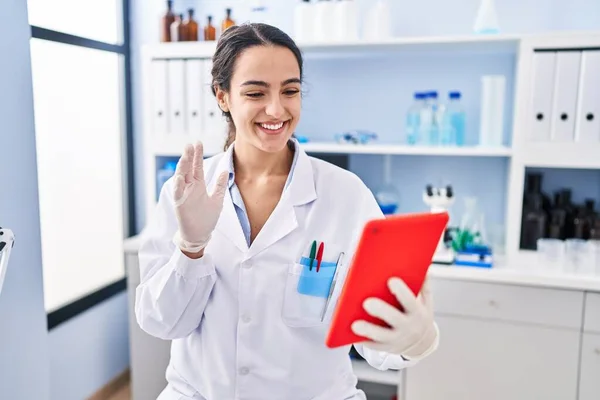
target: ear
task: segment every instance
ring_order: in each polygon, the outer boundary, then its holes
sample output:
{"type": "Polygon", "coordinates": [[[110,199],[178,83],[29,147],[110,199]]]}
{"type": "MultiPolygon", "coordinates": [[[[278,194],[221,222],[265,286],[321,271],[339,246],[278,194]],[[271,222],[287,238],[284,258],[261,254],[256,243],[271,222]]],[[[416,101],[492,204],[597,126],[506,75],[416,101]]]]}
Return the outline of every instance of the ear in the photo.
{"type": "Polygon", "coordinates": [[[230,109],[229,104],[229,94],[220,88],[218,86],[216,89],[216,97],[218,105],[221,110],[225,112],[229,112],[230,109]]]}

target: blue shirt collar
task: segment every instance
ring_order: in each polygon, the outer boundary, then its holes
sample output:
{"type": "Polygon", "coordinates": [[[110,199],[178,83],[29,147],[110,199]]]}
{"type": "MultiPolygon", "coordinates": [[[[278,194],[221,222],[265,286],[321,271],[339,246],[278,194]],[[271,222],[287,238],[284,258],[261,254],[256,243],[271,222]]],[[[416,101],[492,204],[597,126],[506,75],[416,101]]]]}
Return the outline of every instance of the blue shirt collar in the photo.
{"type": "MultiPolygon", "coordinates": [[[[285,184],[284,189],[288,186],[291,180],[295,166],[297,162],[299,151],[299,143],[295,138],[291,138],[287,145],[293,146],[294,153],[292,165],[285,184]]],[[[235,182],[235,174],[233,158],[233,148],[235,145],[235,141],[231,146],[231,150],[227,152],[229,171],[228,188],[231,189],[235,182]]]]}

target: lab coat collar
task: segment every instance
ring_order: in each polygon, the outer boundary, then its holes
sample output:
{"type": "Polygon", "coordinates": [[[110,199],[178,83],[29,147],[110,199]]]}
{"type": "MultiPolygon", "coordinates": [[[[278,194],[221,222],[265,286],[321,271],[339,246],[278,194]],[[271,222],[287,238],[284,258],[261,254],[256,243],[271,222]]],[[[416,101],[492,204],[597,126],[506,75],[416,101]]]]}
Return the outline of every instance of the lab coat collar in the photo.
{"type": "MultiPolygon", "coordinates": [[[[315,200],[317,196],[312,165],[310,158],[299,145],[296,140],[292,139],[297,155],[297,159],[291,180],[283,192],[280,200],[265,224],[249,248],[248,247],[236,212],[232,201],[230,191],[226,190],[223,209],[220,222],[217,226],[218,230],[232,242],[238,249],[247,254],[247,258],[251,258],[291,233],[298,227],[298,222],[295,207],[307,204],[315,200]]],[[[233,149],[232,144],[221,158],[215,177],[222,171],[228,171],[233,149]]]]}

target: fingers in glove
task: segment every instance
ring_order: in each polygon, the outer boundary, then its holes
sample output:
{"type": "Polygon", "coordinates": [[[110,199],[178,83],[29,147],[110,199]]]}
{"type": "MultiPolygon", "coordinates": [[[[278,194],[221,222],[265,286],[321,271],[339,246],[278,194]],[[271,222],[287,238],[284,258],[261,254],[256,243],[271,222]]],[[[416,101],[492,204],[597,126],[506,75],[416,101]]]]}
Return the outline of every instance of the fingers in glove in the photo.
{"type": "Polygon", "coordinates": [[[428,308],[433,308],[433,301],[428,277],[426,277],[419,294],[418,299],[428,308]]]}
{"type": "Polygon", "coordinates": [[[186,185],[185,182],[185,178],[181,175],[175,175],[174,180],[174,197],[175,205],[178,205],[182,203],[184,195],[186,185]]]}
{"type": "Polygon", "coordinates": [[[218,202],[222,202],[224,197],[225,192],[227,188],[229,173],[228,171],[223,171],[219,176],[216,183],[213,193],[211,196],[212,200],[218,202]]]}
{"type": "Polygon", "coordinates": [[[396,335],[394,331],[388,328],[376,325],[363,320],[359,320],[354,322],[351,326],[352,331],[357,335],[364,337],[371,340],[375,342],[389,342],[393,340],[396,335]]]}
{"type": "Polygon", "coordinates": [[[194,152],[194,147],[189,144],[185,147],[184,151],[177,164],[176,170],[175,174],[184,177],[185,183],[190,183],[192,179],[192,163],[194,152]]]}
{"type": "Polygon", "coordinates": [[[388,282],[388,287],[390,291],[394,294],[403,308],[405,313],[410,313],[418,310],[419,305],[416,297],[411,290],[404,281],[398,278],[391,278],[388,282]]]}
{"type": "Polygon", "coordinates": [[[402,327],[405,322],[407,317],[399,309],[388,303],[378,298],[369,298],[363,303],[363,307],[368,314],[374,317],[378,318],[386,323],[390,326],[395,328],[402,327]]]}
{"type": "Polygon", "coordinates": [[[203,181],[204,177],[203,164],[203,146],[202,142],[197,142],[194,147],[193,162],[192,168],[194,173],[192,175],[195,180],[199,181],[203,181]]]}

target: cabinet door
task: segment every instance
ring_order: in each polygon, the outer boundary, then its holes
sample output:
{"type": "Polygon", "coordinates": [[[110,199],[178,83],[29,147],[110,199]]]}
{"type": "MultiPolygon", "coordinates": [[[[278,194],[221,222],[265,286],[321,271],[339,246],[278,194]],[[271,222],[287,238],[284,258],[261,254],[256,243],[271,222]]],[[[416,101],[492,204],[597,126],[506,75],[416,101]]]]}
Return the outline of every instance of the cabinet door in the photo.
{"type": "Polygon", "coordinates": [[[202,87],[204,114],[202,119],[203,127],[202,139],[204,144],[205,154],[208,156],[221,152],[225,142],[227,125],[220,108],[219,108],[211,87],[212,77],[211,72],[212,64],[212,60],[203,60],[203,89],[202,87]]]}
{"type": "Polygon", "coordinates": [[[450,399],[473,400],[529,400],[534,399],[557,400],[576,400],[579,344],[579,332],[575,330],[549,328],[542,326],[460,317],[438,316],[436,320],[440,329],[440,345],[437,351],[406,371],[406,400],[429,400],[450,399]]]}
{"type": "Polygon", "coordinates": [[[600,334],[584,334],[582,346],[581,368],[579,394],[579,400],[596,400],[600,399],[600,334]]]}

